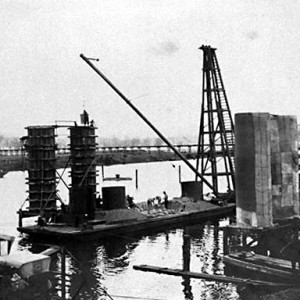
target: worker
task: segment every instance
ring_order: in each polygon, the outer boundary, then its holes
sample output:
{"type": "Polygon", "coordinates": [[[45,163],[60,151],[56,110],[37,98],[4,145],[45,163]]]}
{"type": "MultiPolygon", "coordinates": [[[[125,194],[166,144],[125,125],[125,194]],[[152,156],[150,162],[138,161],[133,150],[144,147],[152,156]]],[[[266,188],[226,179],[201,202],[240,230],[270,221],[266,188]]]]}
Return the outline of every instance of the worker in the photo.
{"type": "Polygon", "coordinates": [[[82,116],[82,121],[83,125],[89,125],[89,116],[86,110],[84,110],[82,116]]]}
{"type": "Polygon", "coordinates": [[[160,196],[156,196],[157,204],[159,208],[161,204],[161,197],[160,196]]]}
{"type": "Polygon", "coordinates": [[[163,193],[164,197],[163,195],[164,199],[164,205],[167,210],[168,208],[168,204],[169,202],[167,193],[164,191],[163,193]]]}
{"type": "Polygon", "coordinates": [[[128,195],[127,194],[127,198],[126,196],[129,208],[134,209],[132,208],[137,208],[137,206],[133,201],[133,197],[132,197],[128,195]]]}
{"type": "Polygon", "coordinates": [[[38,217],[37,224],[42,227],[47,225],[47,220],[44,213],[40,213],[42,214],[38,217]]]}
{"type": "Polygon", "coordinates": [[[147,201],[147,203],[148,211],[152,209],[153,208],[154,200],[156,198],[149,198],[147,201]]]}

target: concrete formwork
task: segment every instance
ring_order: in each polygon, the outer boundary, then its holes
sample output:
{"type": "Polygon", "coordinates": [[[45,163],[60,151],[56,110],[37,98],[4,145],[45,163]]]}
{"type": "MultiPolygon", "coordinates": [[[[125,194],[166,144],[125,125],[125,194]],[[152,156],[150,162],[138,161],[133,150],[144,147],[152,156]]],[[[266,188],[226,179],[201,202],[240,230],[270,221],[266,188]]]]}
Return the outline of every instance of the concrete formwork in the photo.
{"type": "Polygon", "coordinates": [[[28,154],[28,174],[27,183],[29,188],[28,191],[29,195],[28,197],[29,205],[28,209],[31,214],[40,214],[41,211],[49,211],[56,210],[57,191],[56,186],[56,156],[55,152],[56,148],[55,139],[55,130],[54,126],[30,126],[26,128],[28,132],[27,141],[25,146],[28,154]]]}

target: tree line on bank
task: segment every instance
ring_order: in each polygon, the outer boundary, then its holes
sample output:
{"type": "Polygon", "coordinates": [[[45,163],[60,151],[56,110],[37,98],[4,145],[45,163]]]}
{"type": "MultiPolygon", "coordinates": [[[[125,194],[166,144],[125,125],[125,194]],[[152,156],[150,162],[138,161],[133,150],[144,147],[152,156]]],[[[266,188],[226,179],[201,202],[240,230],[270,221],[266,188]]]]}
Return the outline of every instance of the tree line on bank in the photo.
{"type": "MultiPolygon", "coordinates": [[[[115,136],[111,137],[98,137],[97,142],[100,147],[113,147],[124,146],[128,147],[137,146],[160,146],[165,144],[160,138],[156,137],[152,138],[153,137],[135,137],[131,138],[127,137],[118,137],[115,136]]],[[[0,134],[0,147],[5,148],[18,148],[22,146],[22,141],[17,137],[8,137],[0,134]]],[[[186,144],[190,144],[197,143],[197,137],[190,137],[185,136],[181,137],[172,137],[168,138],[170,142],[177,145],[186,144]]],[[[59,137],[55,140],[59,148],[67,148],[69,144],[68,138],[64,137],[59,137]]]]}

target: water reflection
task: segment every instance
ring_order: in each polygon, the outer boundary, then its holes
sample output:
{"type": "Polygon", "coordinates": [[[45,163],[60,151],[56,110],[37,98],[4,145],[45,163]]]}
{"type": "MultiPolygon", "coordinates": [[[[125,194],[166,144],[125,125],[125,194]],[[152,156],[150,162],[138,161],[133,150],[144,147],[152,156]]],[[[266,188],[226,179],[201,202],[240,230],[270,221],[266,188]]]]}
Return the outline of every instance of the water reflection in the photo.
{"type": "MultiPolygon", "coordinates": [[[[128,236],[116,236],[97,241],[85,243],[66,243],[66,283],[66,295],[77,295],[82,299],[110,299],[105,293],[125,297],[168,299],[172,298],[186,300],[201,299],[226,299],[225,294],[231,299],[241,299],[234,285],[210,282],[204,280],[178,277],[138,271],[133,270],[133,265],[146,264],[154,266],[183,269],[183,236],[187,233],[190,237],[190,269],[194,272],[202,272],[212,274],[223,274],[224,267],[222,261],[222,232],[218,230],[219,222],[218,221],[181,228],[163,231],[152,235],[128,236]]],[[[25,248],[33,252],[40,252],[44,246],[33,244],[29,239],[22,239],[19,244],[19,248],[25,248]]],[[[57,273],[61,272],[61,254],[52,259],[51,269],[57,273]]],[[[61,291],[56,291],[56,295],[61,295],[61,291]]],[[[61,285],[62,281],[60,279],[56,284],[61,285]]]]}
{"type": "MultiPolygon", "coordinates": [[[[106,299],[105,291],[110,294],[125,297],[166,299],[184,300],[197,299],[250,299],[255,299],[254,291],[245,291],[245,289],[239,289],[234,285],[158,274],[133,270],[133,265],[145,264],[163,267],[182,269],[183,265],[182,248],[184,231],[191,236],[191,271],[213,274],[224,274],[224,267],[222,259],[223,251],[223,232],[218,230],[220,224],[224,225],[234,222],[234,219],[222,219],[192,226],[136,236],[115,236],[101,241],[62,244],[66,249],[66,273],[70,276],[66,276],[66,296],[72,295],[82,299],[106,299]]],[[[144,201],[150,196],[156,195],[160,191],[167,190],[170,197],[179,195],[180,191],[177,174],[172,167],[168,168],[168,163],[158,163],[154,164],[141,164],[121,166],[113,166],[106,169],[107,176],[120,173],[124,176],[133,176],[135,168],[139,168],[140,180],[139,185],[140,189],[136,190],[132,181],[128,187],[129,193],[133,195],[137,201],[144,201]],[[149,178],[157,178],[154,184],[149,184],[149,178]]],[[[17,217],[16,213],[26,197],[25,172],[10,172],[0,182],[0,191],[3,199],[10,203],[8,207],[0,211],[0,224],[2,233],[16,235],[17,217]]],[[[29,251],[36,253],[43,251],[47,246],[34,243],[29,239],[24,238],[12,246],[18,250],[29,251]]],[[[50,295],[61,296],[62,292],[61,288],[62,278],[57,274],[51,277],[53,284],[50,295]]],[[[51,270],[57,273],[61,272],[62,257],[56,254],[51,261],[51,270]]],[[[114,295],[114,299],[122,299],[114,295]]],[[[62,198],[67,199],[67,194],[62,198]]],[[[183,178],[187,180],[192,178],[183,178]]]]}
{"type": "Polygon", "coordinates": [[[183,288],[184,286],[183,290],[184,298],[186,300],[193,300],[194,298],[192,291],[191,283],[191,279],[187,277],[184,277],[182,282],[183,288]]]}
{"type": "MultiPolygon", "coordinates": [[[[186,228],[186,232],[191,236],[194,247],[194,252],[196,256],[201,267],[199,272],[210,274],[216,274],[218,275],[223,274],[223,269],[222,256],[223,252],[222,237],[222,233],[219,229],[219,222],[215,221],[186,228]]],[[[202,288],[201,289],[201,299],[225,299],[229,298],[235,299],[232,293],[232,288],[228,290],[228,286],[218,282],[208,282],[200,279],[202,288]]],[[[189,293],[186,299],[194,299],[192,298],[188,298],[192,296],[189,293]]],[[[191,291],[187,290],[189,292],[191,291]]]]}

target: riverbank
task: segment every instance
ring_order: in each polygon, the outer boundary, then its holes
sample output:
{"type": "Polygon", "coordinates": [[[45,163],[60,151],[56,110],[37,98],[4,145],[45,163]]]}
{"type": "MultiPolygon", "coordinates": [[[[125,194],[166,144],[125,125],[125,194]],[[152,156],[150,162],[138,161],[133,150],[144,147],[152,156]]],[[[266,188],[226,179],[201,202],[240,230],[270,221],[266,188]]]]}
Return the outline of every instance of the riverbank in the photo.
{"type": "MultiPolygon", "coordinates": [[[[123,164],[142,163],[146,162],[167,161],[174,161],[179,159],[173,152],[155,151],[148,152],[146,151],[138,151],[134,152],[128,151],[121,151],[123,152],[97,153],[95,161],[96,165],[102,165],[107,166],[112,165],[123,164]]],[[[27,170],[27,158],[20,156],[0,156],[0,170],[2,170],[6,173],[12,171],[27,170]]],[[[67,166],[69,159],[69,155],[58,155],[56,162],[56,169],[64,168],[67,166]]],[[[181,153],[188,159],[195,159],[196,155],[189,153],[181,153]]]]}

